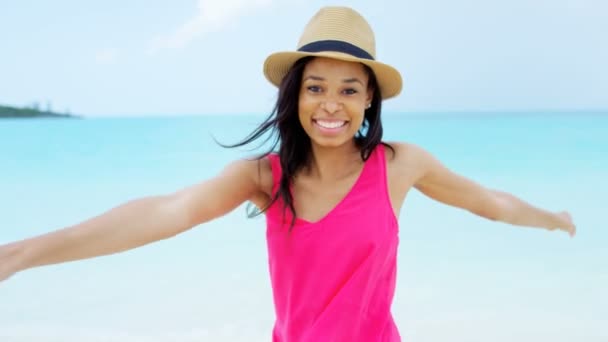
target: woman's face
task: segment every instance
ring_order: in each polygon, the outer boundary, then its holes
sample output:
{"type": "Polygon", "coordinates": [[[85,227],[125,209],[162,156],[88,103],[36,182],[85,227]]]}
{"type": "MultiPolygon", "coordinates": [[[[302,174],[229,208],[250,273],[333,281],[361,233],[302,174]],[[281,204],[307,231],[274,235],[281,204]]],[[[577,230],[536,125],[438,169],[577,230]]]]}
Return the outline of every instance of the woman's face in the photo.
{"type": "Polygon", "coordinates": [[[324,147],[334,147],[341,146],[347,143],[352,143],[355,135],[363,123],[365,110],[372,99],[374,89],[368,89],[368,76],[362,64],[325,58],[315,58],[305,66],[299,95],[298,112],[300,122],[303,128],[310,138],[312,143],[324,147]]]}

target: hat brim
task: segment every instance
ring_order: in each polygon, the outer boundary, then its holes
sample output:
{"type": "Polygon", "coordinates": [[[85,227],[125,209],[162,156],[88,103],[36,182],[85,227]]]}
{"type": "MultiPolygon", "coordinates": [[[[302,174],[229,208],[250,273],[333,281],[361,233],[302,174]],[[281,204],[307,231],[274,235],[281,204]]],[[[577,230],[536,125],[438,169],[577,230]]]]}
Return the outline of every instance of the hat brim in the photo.
{"type": "Polygon", "coordinates": [[[371,68],[375,75],[379,85],[382,98],[387,99],[396,96],[401,92],[402,86],[402,79],[398,70],[386,64],[372,60],[358,58],[348,54],[337,52],[327,51],[314,53],[308,52],[288,51],[290,52],[280,52],[274,53],[267,57],[264,64],[264,75],[271,83],[278,87],[284,77],[297,60],[308,56],[329,58],[352,62],[358,62],[366,65],[371,68]]]}

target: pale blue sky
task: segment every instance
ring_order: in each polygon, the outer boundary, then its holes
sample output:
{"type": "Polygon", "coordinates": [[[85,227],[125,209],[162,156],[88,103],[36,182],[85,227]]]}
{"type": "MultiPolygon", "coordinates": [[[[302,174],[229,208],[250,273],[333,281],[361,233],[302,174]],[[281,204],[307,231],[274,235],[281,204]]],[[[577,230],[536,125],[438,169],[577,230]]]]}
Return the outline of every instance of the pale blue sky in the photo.
{"type": "Polygon", "coordinates": [[[53,108],[90,116],[203,114],[214,113],[265,113],[271,109],[276,93],[261,74],[262,62],[269,53],[294,48],[304,25],[321,5],[346,4],[360,11],[370,22],[376,33],[379,59],[398,68],[404,76],[404,90],[400,97],[386,102],[386,111],[565,110],[604,110],[608,108],[608,2],[604,0],[516,0],[502,1],[472,0],[366,1],[332,2],[316,0],[234,0],[122,1],[110,0],[90,2],[25,0],[0,3],[0,104],[27,105],[37,101],[44,107],[49,100],[53,108]]]}

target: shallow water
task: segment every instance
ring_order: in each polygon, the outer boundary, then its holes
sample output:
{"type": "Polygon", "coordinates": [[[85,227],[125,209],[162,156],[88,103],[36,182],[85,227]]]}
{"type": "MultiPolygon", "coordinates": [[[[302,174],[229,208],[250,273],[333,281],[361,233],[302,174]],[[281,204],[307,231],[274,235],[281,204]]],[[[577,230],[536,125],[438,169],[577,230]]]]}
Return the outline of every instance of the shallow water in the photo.
{"type": "MultiPolygon", "coordinates": [[[[577,113],[548,114],[538,113],[475,116],[452,113],[412,115],[389,114],[385,118],[385,139],[410,141],[428,149],[452,169],[489,187],[508,191],[536,205],[553,210],[570,209],[580,230],[575,240],[565,234],[515,227],[484,220],[464,211],[439,204],[412,190],[401,213],[398,289],[392,311],[405,341],[588,341],[608,341],[605,323],[608,319],[608,267],[608,231],[603,214],[608,193],[608,115],[577,113]]],[[[274,317],[266,263],[263,218],[246,219],[244,206],[218,220],[196,228],[173,239],[114,256],[29,270],[0,285],[0,341],[269,341],[274,317]]],[[[169,192],[215,175],[230,160],[248,155],[246,151],[221,149],[211,137],[230,143],[247,133],[261,117],[253,116],[206,116],[173,118],[0,121],[0,244],[73,224],[135,197],[169,192]]]]}

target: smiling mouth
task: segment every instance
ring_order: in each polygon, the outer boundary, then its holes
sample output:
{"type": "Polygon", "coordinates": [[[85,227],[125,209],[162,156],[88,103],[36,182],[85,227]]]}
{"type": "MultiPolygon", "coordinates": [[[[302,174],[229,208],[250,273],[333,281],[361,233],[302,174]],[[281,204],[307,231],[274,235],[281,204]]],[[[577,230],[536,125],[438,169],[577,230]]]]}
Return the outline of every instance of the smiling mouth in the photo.
{"type": "Polygon", "coordinates": [[[313,119],[313,122],[317,125],[323,128],[328,129],[337,129],[345,126],[348,122],[349,121],[341,120],[331,120],[313,119]]]}

